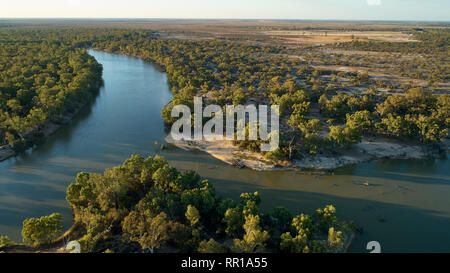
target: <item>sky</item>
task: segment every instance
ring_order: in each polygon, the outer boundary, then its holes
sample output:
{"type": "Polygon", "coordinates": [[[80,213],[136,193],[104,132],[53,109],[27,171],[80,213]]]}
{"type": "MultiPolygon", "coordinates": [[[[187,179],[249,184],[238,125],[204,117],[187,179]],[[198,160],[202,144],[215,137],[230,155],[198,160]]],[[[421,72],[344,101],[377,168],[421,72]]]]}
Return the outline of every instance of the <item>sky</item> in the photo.
{"type": "Polygon", "coordinates": [[[112,0],[0,0],[0,18],[192,18],[249,19],[294,19],[343,20],[400,20],[423,21],[450,21],[450,0],[219,0],[112,0]]]}

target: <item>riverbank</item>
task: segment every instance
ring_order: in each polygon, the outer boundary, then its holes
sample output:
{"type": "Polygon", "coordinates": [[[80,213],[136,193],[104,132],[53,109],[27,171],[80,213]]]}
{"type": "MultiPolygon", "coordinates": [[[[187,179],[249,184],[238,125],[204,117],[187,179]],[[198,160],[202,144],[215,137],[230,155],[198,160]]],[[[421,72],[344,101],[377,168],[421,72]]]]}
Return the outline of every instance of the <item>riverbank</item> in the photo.
{"type": "MultiPolygon", "coordinates": [[[[65,124],[69,123],[73,118],[81,109],[85,105],[78,107],[76,111],[72,113],[67,113],[61,116],[57,123],[50,121],[42,125],[38,128],[29,132],[27,132],[24,136],[25,139],[31,138],[31,136],[40,135],[39,140],[45,139],[54,133],[65,124]]],[[[17,155],[17,152],[9,145],[0,146],[0,162],[17,155]]],[[[32,146],[35,144],[33,143],[30,145],[32,146]]]]}
{"type": "MultiPolygon", "coordinates": [[[[262,154],[240,149],[234,146],[231,141],[175,141],[167,135],[166,142],[185,150],[190,150],[194,149],[203,151],[214,157],[230,165],[238,167],[246,167],[251,169],[260,171],[271,170],[293,170],[295,169],[331,171],[344,166],[357,164],[379,159],[419,159],[437,155],[436,147],[432,148],[428,145],[416,143],[404,142],[379,136],[367,138],[363,138],[361,142],[353,145],[350,149],[338,149],[332,152],[316,155],[305,155],[300,159],[295,159],[291,161],[280,164],[275,164],[265,158],[262,154]]],[[[165,70],[165,66],[149,58],[123,51],[116,51],[113,53],[138,58],[154,65],[163,73],[165,70]]],[[[448,150],[450,139],[445,139],[439,146],[438,150],[443,151],[448,150]]]]}
{"type": "MultiPolygon", "coordinates": [[[[45,123],[30,131],[26,132],[23,136],[26,141],[29,142],[29,146],[25,148],[27,149],[34,146],[37,142],[41,141],[46,138],[53,134],[63,126],[71,122],[74,117],[79,113],[81,109],[90,103],[89,101],[76,107],[75,111],[69,113],[69,112],[60,115],[56,121],[49,121],[45,123]],[[37,139],[36,136],[40,136],[37,139]]],[[[8,144],[6,145],[0,146],[0,162],[1,162],[19,154],[8,144]]],[[[101,79],[97,84],[98,85],[97,90],[101,87],[102,83],[101,79]]]]}
{"type": "MultiPolygon", "coordinates": [[[[34,247],[30,245],[22,244],[16,244],[6,247],[0,248],[0,254],[3,253],[71,253],[67,249],[67,242],[73,240],[77,241],[81,238],[70,238],[70,234],[74,231],[74,226],[62,235],[54,242],[46,246],[34,247]]],[[[356,237],[356,231],[352,231],[343,233],[343,245],[335,249],[330,250],[330,253],[348,253],[351,246],[356,237]]],[[[172,247],[165,245],[163,245],[156,253],[182,253],[179,249],[175,249],[172,247]]],[[[121,236],[114,236],[116,237],[108,242],[110,246],[115,245],[124,246],[121,236]]],[[[232,244],[230,239],[230,244],[232,244]]]]}
{"type": "MultiPolygon", "coordinates": [[[[433,154],[424,146],[401,143],[393,140],[382,138],[365,138],[359,143],[354,145],[349,149],[336,150],[333,154],[306,155],[301,159],[295,159],[286,166],[277,165],[265,159],[261,154],[245,150],[241,150],[237,147],[233,145],[231,141],[208,141],[204,140],[200,141],[176,141],[169,134],[165,139],[166,142],[184,150],[198,150],[203,151],[220,160],[228,164],[239,167],[246,167],[257,171],[278,170],[311,169],[329,171],[343,166],[356,164],[384,158],[395,159],[418,159],[425,158],[433,154]]],[[[441,145],[448,147],[448,140],[441,145]]]]}
{"type": "Polygon", "coordinates": [[[12,243],[12,245],[0,248],[0,253],[69,253],[66,248],[69,241],[76,240],[80,239],[79,235],[74,237],[72,235],[77,232],[80,227],[79,222],[74,222],[70,228],[49,244],[44,246],[35,246],[27,244],[17,243],[12,243]]]}
{"type": "Polygon", "coordinates": [[[16,155],[16,154],[12,148],[8,145],[2,145],[4,146],[0,146],[0,162],[9,158],[16,155]]]}
{"type": "MultiPolygon", "coordinates": [[[[243,151],[233,145],[231,141],[224,140],[222,141],[208,141],[204,140],[198,141],[194,141],[174,140],[169,134],[165,139],[166,143],[171,144],[179,148],[186,150],[198,150],[203,151],[209,154],[213,157],[233,166],[242,167],[247,167],[252,169],[261,171],[266,170],[273,170],[277,169],[275,165],[265,159],[261,154],[249,151],[243,151]]],[[[277,168],[279,169],[284,169],[284,168],[277,168]]]]}

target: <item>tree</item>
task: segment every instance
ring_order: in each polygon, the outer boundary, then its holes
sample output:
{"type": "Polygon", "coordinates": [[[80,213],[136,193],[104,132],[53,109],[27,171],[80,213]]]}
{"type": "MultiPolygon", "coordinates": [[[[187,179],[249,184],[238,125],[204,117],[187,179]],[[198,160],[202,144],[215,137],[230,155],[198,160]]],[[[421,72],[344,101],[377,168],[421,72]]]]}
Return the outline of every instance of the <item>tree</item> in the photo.
{"type": "Polygon", "coordinates": [[[197,249],[199,253],[226,253],[227,251],[227,249],[217,242],[212,238],[208,241],[204,240],[200,242],[198,249],[197,249]]]}
{"type": "Polygon", "coordinates": [[[280,115],[281,116],[291,113],[295,109],[298,114],[305,114],[309,112],[310,103],[308,102],[309,98],[308,94],[304,90],[299,90],[292,94],[287,93],[280,96],[276,94],[271,93],[270,95],[271,103],[274,105],[279,105],[280,115]]]}
{"type": "Polygon", "coordinates": [[[428,142],[432,143],[439,142],[448,135],[448,128],[441,128],[437,119],[435,118],[422,115],[418,115],[420,116],[414,121],[418,129],[419,137],[422,142],[428,142]]]}
{"type": "Polygon", "coordinates": [[[348,104],[348,102],[350,98],[350,96],[346,95],[339,95],[333,96],[330,101],[326,95],[322,95],[319,99],[319,104],[322,115],[323,114],[327,117],[334,118],[338,120],[342,120],[345,118],[346,114],[350,112],[351,110],[348,104]]]}
{"type": "Polygon", "coordinates": [[[146,211],[132,211],[128,216],[124,218],[122,225],[123,230],[131,241],[134,241],[139,243],[144,251],[149,249],[151,253],[154,253],[155,248],[158,248],[169,239],[168,236],[168,228],[167,215],[163,212],[152,218],[150,213],[147,209],[146,211]]]}
{"type": "Polygon", "coordinates": [[[450,126],[450,94],[443,94],[438,97],[436,105],[436,110],[433,114],[445,127],[449,128],[450,126]]]}
{"type": "Polygon", "coordinates": [[[161,168],[160,168],[153,173],[152,178],[154,182],[156,187],[164,191],[165,192],[179,192],[181,189],[180,181],[181,177],[181,175],[178,170],[174,168],[167,165],[166,165],[161,168]]]}
{"type": "MultiPolygon", "coordinates": [[[[63,114],[74,112],[75,108],[88,102],[98,90],[101,79],[102,67],[85,51],[70,45],[75,37],[64,37],[57,31],[51,32],[40,32],[39,39],[26,30],[13,33],[1,33],[8,36],[12,43],[1,43],[0,48],[0,58],[2,66],[0,73],[0,109],[8,113],[6,120],[8,129],[19,135],[27,135],[27,142],[20,141],[10,141],[11,146],[18,150],[26,148],[23,144],[32,144],[39,138],[38,129],[48,121],[59,121],[63,114]]],[[[0,143],[4,142],[6,136],[0,132],[0,143]]],[[[0,114],[0,121],[4,118],[0,114]]]]}
{"type": "Polygon", "coordinates": [[[234,239],[234,244],[232,248],[234,252],[245,253],[259,253],[265,251],[265,242],[269,239],[269,235],[267,231],[262,231],[259,226],[260,220],[259,216],[251,215],[247,215],[245,218],[245,223],[243,227],[245,232],[242,240],[238,239],[234,239]]]}
{"type": "Polygon", "coordinates": [[[261,198],[259,192],[254,192],[253,194],[251,193],[242,193],[240,197],[240,206],[242,210],[242,214],[245,216],[252,214],[256,215],[258,212],[258,207],[261,202],[261,198]]]}
{"type": "Polygon", "coordinates": [[[187,208],[188,205],[191,205],[198,209],[201,215],[208,215],[214,208],[216,200],[215,191],[211,184],[208,180],[203,180],[201,183],[201,187],[194,188],[189,190],[184,190],[181,194],[181,201],[183,205],[187,208]]]}
{"type": "Polygon", "coordinates": [[[338,224],[338,220],[336,216],[336,209],[335,207],[331,205],[327,205],[326,207],[317,209],[314,214],[313,217],[314,222],[316,222],[318,227],[319,231],[323,232],[327,232],[329,228],[337,225],[338,224]]]}
{"type": "Polygon", "coordinates": [[[227,209],[222,220],[226,227],[225,230],[226,234],[230,236],[237,236],[241,233],[243,222],[243,216],[240,207],[237,207],[233,208],[227,209]]]}
{"type": "Polygon", "coordinates": [[[358,129],[358,127],[352,127],[346,125],[342,126],[330,126],[330,132],[328,138],[331,143],[341,147],[347,147],[351,145],[352,143],[356,143],[361,141],[362,133],[363,132],[358,129]]]}
{"type": "Polygon", "coordinates": [[[155,188],[151,188],[147,194],[140,200],[136,206],[136,209],[144,211],[144,210],[148,210],[153,217],[163,212],[167,214],[169,218],[174,218],[178,215],[183,211],[183,207],[181,203],[180,198],[177,194],[167,193],[159,189],[155,188]]]}
{"type": "Polygon", "coordinates": [[[53,213],[53,214],[39,218],[31,218],[24,220],[23,224],[22,233],[22,238],[25,243],[30,243],[36,245],[44,245],[49,244],[59,236],[62,232],[63,228],[62,219],[62,215],[58,213],[53,213]]]}
{"type": "Polygon", "coordinates": [[[354,130],[359,133],[361,134],[365,132],[367,133],[368,132],[373,129],[374,125],[374,121],[372,116],[370,112],[366,110],[362,111],[358,111],[352,114],[347,114],[346,117],[346,125],[351,129],[349,130],[354,130]]]}
{"type": "Polygon", "coordinates": [[[267,159],[276,164],[278,163],[286,160],[286,156],[285,155],[282,151],[282,149],[278,148],[276,150],[267,152],[264,156],[267,159]]]}
{"type": "MultiPolygon", "coordinates": [[[[153,252],[165,244],[178,248],[182,251],[219,252],[229,251],[228,247],[216,240],[216,235],[225,242],[233,238],[233,252],[262,252],[267,244],[273,246],[279,243],[278,239],[269,240],[269,234],[276,236],[283,232],[282,239],[285,251],[326,251],[330,245],[318,243],[312,238],[325,238],[330,227],[342,229],[343,224],[333,217],[335,209],[329,206],[316,215],[314,224],[304,214],[293,219],[288,210],[280,207],[275,209],[272,214],[260,214],[258,207],[262,199],[258,192],[241,194],[238,203],[230,199],[222,200],[215,195],[214,187],[206,179],[199,184],[196,172],[185,172],[179,180],[177,191],[165,191],[152,182],[144,192],[141,186],[142,170],[146,169],[150,173],[157,173],[168,164],[163,158],[144,159],[134,156],[121,165],[105,171],[104,174],[81,173],[77,175],[76,182],[70,186],[67,192],[67,199],[74,210],[74,220],[83,228],[79,241],[83,252],[103,251],[110,240],[121,237],[127,246],[135,248],[136,243],[140,245],[140,250],[153,252]],[[301,247],[302,241],[305,234],[308,243],[301,247]],[[319,229],[322,222],[324,231],[319,229]]],[[[107,248],[119,253],[122,247],[111,247],[107,248]]],[[[170,179],[166,182],[162,185],[170,185],[170,179]]]]}
{"type": "Polygon", "coordinates": [[[276,207],[273,212],[272,215],[272,217],[276,220],[276,224],[280,232],[285,232],[287,228],[291,225],[292,221],[292,213],[291,215],[290,211],[283,207],[276,207]]]}
{"type": "Polygon", "coordinates": [[[387,117],[382,119],[381,122],[376,125],[379,131],[386,134],[404,139],[413,138],[417,135],[417,128],[415,122],[406,116],[405,117],[399,116],[395,116],[390,113],[387,117]]]}
{"type": "Polygon", "coordinates": [[[199,212],[194,206],[188,205],[187,210],[185,215],[191,226],[191,227],[195,227],[199,224],[200,220],[200,214],[199,212]]]}
{"type": "Polygon", "coordinates": [[[8,236],[2,235],[4,236],[0,236],[0,249],[2,248],[11,246],[15,244],[8,236]]]}
{"type": "Polygon", "coordinates": [[[308,215],[300,214],[292,220],[292,226],[295,231],[293,236],[290,232],[283,233],[281,236],[280,248],[282,251],[292,253],[309,252],[308,240],[314,230],[313,229],[313,224],[311,219],[308,215]]]}
{"type": "Polygon", "coordinates": [[[339,247],[343,246],[344,242],[343,241],[343,233],[340,231],[336,231],[334,227],[330,227],[329,229],[328,236],[328,243],[333,247],[339,247]]]}

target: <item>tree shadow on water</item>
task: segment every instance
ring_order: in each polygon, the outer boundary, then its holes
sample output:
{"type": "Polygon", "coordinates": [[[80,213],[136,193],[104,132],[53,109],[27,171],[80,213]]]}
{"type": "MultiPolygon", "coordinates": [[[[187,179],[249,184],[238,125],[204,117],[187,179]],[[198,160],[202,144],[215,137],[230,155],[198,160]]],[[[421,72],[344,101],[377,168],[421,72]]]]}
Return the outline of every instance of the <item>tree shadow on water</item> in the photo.
{"type": "Polygon", "coordinates": [[[316,193],[293,190],[277,190],[236,181],[208,178],[214,185],[219,196],[237,200],[242,192],[252,192],[257,191],[261,194],[262,200],[261,209],[265,212],[269,212],[278,206],[284,206],[295,215],[302,213],[312,214],[316,209],[331,204],[336,207],[338,217],[343,220],[355,222],[359,227],[363,229],[363,233],[358,235],[351,248],[350,252],[368,252],[365,245],[370,241],[379,241],[383,252],[450,252],[450,237],[448,233],[450,226],[450,211],[426,210],[409,206],[355,198],[350,198],[320,193],[316,193]]]}

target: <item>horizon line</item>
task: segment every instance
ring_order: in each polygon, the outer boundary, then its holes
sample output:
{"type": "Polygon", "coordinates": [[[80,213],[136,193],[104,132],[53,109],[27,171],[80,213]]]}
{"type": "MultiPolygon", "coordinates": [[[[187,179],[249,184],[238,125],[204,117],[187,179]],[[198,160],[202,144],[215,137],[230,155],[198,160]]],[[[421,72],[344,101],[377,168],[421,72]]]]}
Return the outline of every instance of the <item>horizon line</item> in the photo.
{"type": "Polygon", "coordinates": [[[276,18],[176,18],[160,17],[162,18],[154,17],[0,17],[0,20],[200,20],[204,21],[211,20],[215,21],[219,20],[234,21],[315,21],[338,22],[401,22],[422,23],[420,22],[429,23],[450,23],[450,20],[435,20],[413,19],[346,19],[296,19],[290,18],[286,19],[276,18]]]}

